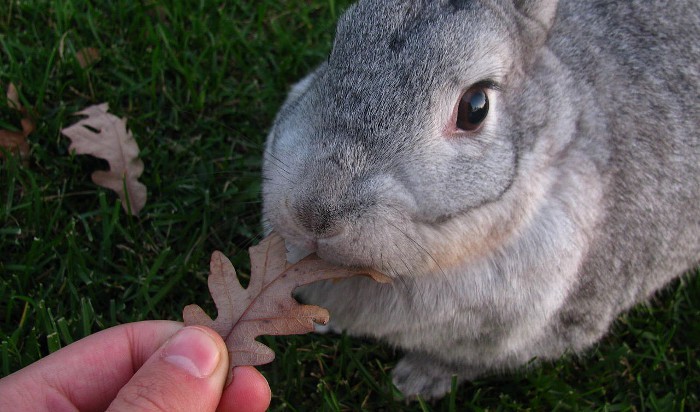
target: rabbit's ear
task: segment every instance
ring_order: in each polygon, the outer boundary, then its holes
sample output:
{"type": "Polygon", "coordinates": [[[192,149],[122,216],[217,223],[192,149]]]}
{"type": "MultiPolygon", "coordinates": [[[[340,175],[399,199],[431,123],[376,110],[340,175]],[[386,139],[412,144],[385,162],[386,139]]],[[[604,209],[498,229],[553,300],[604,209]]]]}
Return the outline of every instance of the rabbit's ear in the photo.
{"type": "Polygon", "coordinates": [[[514,0],[515,7],[521,13],[537,23],[542,28],[545,33],[549,30],[555,18],[558,0],[514,0]]]}

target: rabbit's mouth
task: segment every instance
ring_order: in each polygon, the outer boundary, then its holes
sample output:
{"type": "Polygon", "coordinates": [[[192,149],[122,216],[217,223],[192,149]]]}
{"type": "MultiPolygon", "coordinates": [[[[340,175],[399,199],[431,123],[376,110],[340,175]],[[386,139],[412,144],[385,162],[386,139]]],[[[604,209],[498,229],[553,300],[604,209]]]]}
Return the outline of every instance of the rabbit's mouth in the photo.
{"type": "Polygon", "coordinates": [[[332,236],[320,237],[282,225],[274,229],[284,237],[287,250],[287,260],[292,264],[311,254],[315,254],[327,262],[346,267],[367,269],[379,272],[390,278],[426,276],[433,272],[443,270],[450,263],[446,261],[437,262],[436,257],[445,258],[444,253],[436,253],[430,250],[428,244],[415,233],[415,227],[407,222],[388,222],[376,217],[362,218],[344,225],[342,229],[332,236]]]}
{"type": "Polygon", "coordinates": [[[290,240],[289,238],[285,238],[285,244],[287,251],[287,261],[290,263],[295,263],[312,254],[316,252],[318,247],[317,241],[311,239],[307,240],[299,239],[290,240]]]}
{"type": "MultiPolygon", "coordinates": [[[[303,245],[299,246],[299,240],[292,242],[288,240],[285,240],[285,246],[287,250],[287,261],[293,264],[317,252],[318,248],[318,242],[314,240],[301,241],[303,245]]],[[[393,279],[389,276],[373,267],[362,267],[352,266],[353,269],[366,270],[368,275],[380,283],[390,283],[393,279]]],[[[344,267],[349,265],[340,265],[344,267]]]]}

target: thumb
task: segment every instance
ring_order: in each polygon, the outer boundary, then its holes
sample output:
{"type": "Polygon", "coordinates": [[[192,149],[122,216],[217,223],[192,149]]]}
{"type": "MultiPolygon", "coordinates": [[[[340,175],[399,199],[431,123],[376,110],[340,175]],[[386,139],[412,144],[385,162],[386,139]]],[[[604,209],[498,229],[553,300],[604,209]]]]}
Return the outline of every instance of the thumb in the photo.
{"type": "Polygon", "coordinates": [[[228,369],[228,353],[220,336],[210,329],[202,327],[185,327],[180,330],[158,350],[148,360],[119,392],[107,411],[215,411],[221,397],[228,369]]]}

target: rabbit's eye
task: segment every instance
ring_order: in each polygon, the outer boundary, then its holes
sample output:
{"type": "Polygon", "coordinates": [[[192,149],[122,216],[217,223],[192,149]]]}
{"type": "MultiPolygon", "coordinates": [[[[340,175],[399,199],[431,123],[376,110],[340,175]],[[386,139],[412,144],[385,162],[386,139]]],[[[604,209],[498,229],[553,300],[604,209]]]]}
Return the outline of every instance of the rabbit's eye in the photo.
{"type": "Polygon", "coordinates": [[[477,131],[487,116],[489,108],[489,102],[485,87],[481,86],[476,86],[471,88],[462,95],[458,106],[456,124],[457,128],[466,131],[477,131]]]}

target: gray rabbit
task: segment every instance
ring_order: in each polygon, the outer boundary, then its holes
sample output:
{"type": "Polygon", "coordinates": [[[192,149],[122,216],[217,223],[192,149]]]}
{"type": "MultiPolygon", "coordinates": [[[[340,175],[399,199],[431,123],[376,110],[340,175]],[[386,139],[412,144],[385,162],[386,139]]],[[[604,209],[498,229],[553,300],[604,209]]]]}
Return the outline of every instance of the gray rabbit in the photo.
{"type": "Polygon", "coordinates": [[[315,251],[321,258],[343,265],[374,268],[395,279],[388,286],[362,278],[313,285],[300,291],[302,299],[330,309],[333,328],[355,335],[377,338],[406,352],[393,372],[394,383],[407,396],[440,397],[449,390],[453,373],[461,381],[527,364],[533,359],[551,359],[585,350],[601,338],[618,315],[700,262],[700,1],[694,0],[654,1],[550,0],[363,0],[347,10],[338,25],[335,43],[327,61],[293,87],[269,134],[264,159],[264,218],[267,229],[281,233],[296,258],[315,251]]]}

